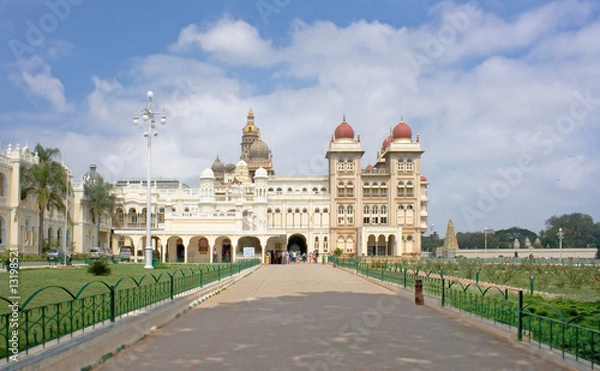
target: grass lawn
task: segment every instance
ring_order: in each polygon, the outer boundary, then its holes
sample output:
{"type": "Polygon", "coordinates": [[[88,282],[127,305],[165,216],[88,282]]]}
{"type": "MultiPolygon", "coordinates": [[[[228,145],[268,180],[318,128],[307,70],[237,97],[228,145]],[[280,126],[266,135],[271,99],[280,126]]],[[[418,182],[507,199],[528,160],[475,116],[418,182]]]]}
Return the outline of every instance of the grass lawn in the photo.
{"type": "MultiPolygon", "coordinates": [[[[67,289],[75,296],[86,283],[99,281],[113,286],[123,277],[131,277],[138,281],[145,276],[142,284],[156,281],[152,276],[161,281],[169,280],[168,273],[172,274],[178,270],[182,270],[191,273],[191,269],[197,270],[200,265],[194,264],[160,265],[158,269],[149,270],[144,268],[144,264],[110,264],[112,272],[107,276],[95,276],[87,272],[87,266],[77,266],[73,268],[56,268],[52,267],[20,270],[18,278],[18,296],[20,296],[19,304],[23,305],[30,295],[42,287],[57,286],[67,289]]],[[[44,290],[35,297],[31,303],[27,304],[27,308],[45,303],[58,302],[70,299],[70,295],[60,288],[49,288],[44,290]]],[[[0,272],[0,297],[9,298],[9,276],[7,272],[0,272]]],[[[86,296],[97,293],[107,292],[109,288],[99,283],[93,283],[84,290],[81,295],[86,296]]],[[[120,283],[117,288],[123,288],[135,286],[135,282],[127,278],[120,283]]],[[[0,314],[8,311],[0,308],[0,314]]],[[[205,265],[203,269],[208,269],[205,265]]],[[[180,271],[177,275],[181,275],[180,271]]]]}

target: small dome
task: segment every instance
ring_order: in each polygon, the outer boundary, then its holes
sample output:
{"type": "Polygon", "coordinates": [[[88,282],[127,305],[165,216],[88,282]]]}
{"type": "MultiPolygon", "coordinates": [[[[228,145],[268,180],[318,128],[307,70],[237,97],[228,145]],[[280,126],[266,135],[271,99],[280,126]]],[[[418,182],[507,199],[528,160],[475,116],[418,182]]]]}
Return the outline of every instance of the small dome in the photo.
{"type": "Polygon", "coordinates": [[[210,168],[206,168],[201,172],[200,179],[215,179],[213,170],[210,169],[210,168]]]}
{"type": "Polygon", "coordinates": [[[224,167],[223,163],[220,160],[218,156],[217,156],[216,160],[213,163],[211,167],[211,168],[214,173],[223,173],[224,167]]]}
{"type": "Polygon", "coordinates": [[[401,121],[394,127],[393,132],[393,138],[396,139],[412,139],[412,130],[409,125],[406,124],[402,118],[401,121]]]}
{"type": "Polygon", "coordinates": [[[370,163],[366,168],[366,170],[370,171],[371,169],[372,171],[373,167],[370,163]]]}
{"type": "Polygon", "coordinates": [[[232,164],[233,163],[229,163],[224,166],[224,171],[228,173],[234,172],[235,170],[236,165],[232,164]]]}
{"type": "Polygon", "coordinates": [[[97,168],[96,164],[91,164],[90,166],[90,170],[84,175],[83,180],[87,182],[88,181],[92,181],[94,182],[103,179],[101,175],[97,172],[97,168]]]}
{"type": "Polygon", "coordinates": [[[335,139],[342,139],[340,138],[353,139],[354,137],[354,131],[352,127],[346,122],[345,116],[344,115],[343,122],[339,124],[336,128],[334,133],[335,139]]]}
{"type": "Polygon", "coordinates": [[[255,172],[255,178],[259,177],[263,178],[267,178],[268,176],[266,169],[262,168],[264,167],[259,167],[255,172]]]}
{"type": "Polygon", "coordinates": [[[393,141],[394,137],[390,134],[389,136],[385,138],[382,144],[382,149],[385,150],[393,141]]]}
{"type": "Polygon", "coordinates": [[[235,166],[236,168],[241,167],[247,167],[247,163],[244,160],[240,160],[235,166]]]}
{"type": "Polygon", "coordinates": [[[427,182],[427,178],[424,176],[422,174],[420,178],[421,182],[427,182]]]}
{"type": "Polygon", "coordinates": [[[259,130],[254,123],[254,115],[252,110],[250,109],[248,113],[246,126],[243,129],[243,135],[257,136],[259,134],[259,130]]]}
{"type": "Polygon", "coordinates": [[[250,148],[250,159],[255,161],[258,160],[268,160],[269,154],[269,150],[266,144],[259,138],[255,141],[253,142],[250,148]]]}

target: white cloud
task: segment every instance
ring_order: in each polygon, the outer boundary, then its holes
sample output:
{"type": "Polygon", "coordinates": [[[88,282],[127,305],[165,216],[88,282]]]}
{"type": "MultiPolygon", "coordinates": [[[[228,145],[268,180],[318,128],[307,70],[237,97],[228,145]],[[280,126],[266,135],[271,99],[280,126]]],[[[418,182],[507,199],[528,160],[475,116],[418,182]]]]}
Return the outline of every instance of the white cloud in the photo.
{"type": "Polygon", "coordinates": [[[224,62],[231,64],[269,64],[273,63],[274,52],[269,41],[263,40],[256,29],[244,21],[238,20],[234,20],[229,16],[225,16],[216,23],[201,31],[196,25],[191,24],[181,30],[179,37],[176,43],[171,46],[172,50],[179,51],[187,50],[193,47],[198,47],[207,52],[212,54],[224,62]]]}
{"type": "Polygon", "coordinates": [[[52,75],[50,66],[38,57],[34,57],[28,60],[23,60],[19,62],[20,68],[20,72],[11,74],[11,79],[27,93],[32,96],[40,97],[48,101],[56,112],[66,112],[72,110],[72,105],[67,102],[64,86],[60,80],[52,75]]]}

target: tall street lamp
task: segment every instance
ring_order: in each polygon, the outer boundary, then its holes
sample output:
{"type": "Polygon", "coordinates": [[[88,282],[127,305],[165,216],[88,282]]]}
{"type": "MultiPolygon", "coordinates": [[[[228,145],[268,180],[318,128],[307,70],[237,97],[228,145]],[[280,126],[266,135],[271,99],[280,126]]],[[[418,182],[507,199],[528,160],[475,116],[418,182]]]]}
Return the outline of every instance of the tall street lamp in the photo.
{"type": "MultiPolygon", "coordinates": [[[[65,209],[65,233],[64,238],[65,242],[64,247],[65,260],[66,260],[69,255],[70,255],[69,252],[70,248],[68,244],[68,222],[69,200],[69,181],[71,176],[71,172],[67,166],[63,164],[64,168],[65,168],[66,178],[66,186],[65,209]]],[[[65,265],[67,262],[65,261],[65,265]]]]}
{"type": "Polygon", "coordinates": [[[163,126],[167,123],[166,111],[157,112],[152,110],[152,104],[153,94],[152,90],[147,92],[148,101],[144,109],[139,112],[134,116],[133,123],[136,127],[139,123],[139,116],[141,116],[143,121],[147,123],[148,127],[144,135],[147,139],[147,191],[146,226],[145,264],[144,268],[153,269],[153,254],[151,228],[151,145],[151,137],[159,134],[154,130],[156,127],[156,120],[155,115],[160,115],[160,122],[163,126]]]}
{"type": "Polygon", "coordinates": [[[559,228],[559,230],[557,234],[559,239],[559,261],[561,265],[562,263],[562,247],[563,243],[564,233],[562,228],[559,228]]]}

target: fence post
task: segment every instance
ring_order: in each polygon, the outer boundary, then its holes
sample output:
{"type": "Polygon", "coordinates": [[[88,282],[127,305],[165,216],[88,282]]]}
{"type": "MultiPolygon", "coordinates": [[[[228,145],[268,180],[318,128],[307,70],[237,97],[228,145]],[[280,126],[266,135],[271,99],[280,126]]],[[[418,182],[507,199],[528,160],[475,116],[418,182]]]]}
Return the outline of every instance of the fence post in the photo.
{"type": "Polygon", "coordinates": [[[230,278],[233,274],[233,263],[230,263],[229,266],[229,276],[230,278]]]}
{"type": "Polygon", "coordinates": [[[407,286],[407,269],[409,268],[404,267],[403,270],[403,287],[406,288],[407,286]]]}
{"type": "Polygon", "coordinates": [[[220,264],[217,268],[218,272],[218,281],[220,281],[221,277],[221,267],[220,264]]]}
{"type": "Polygon", "coordinates": [[[518,322],[518,341],[522,341],[523,325],[523,290],[519,290],[518,299],[518,309],[519,313],[517,314],[519,315],[518,322]]]}
{"type": "Polygon", "coordinates": [[[174,294],[174,278],[175,274],[172,275],[174,276],[169,275],[170,279],[170,300],[173,300],[174,294]]]}
{"type": "Polygon", "coordinates": [[[381,272],[381,280],[383,283],[384,279],[385,267],[383,266],[382,265],[381,272]]]}
{"type": "Polygon", "coordinates": [[[115,322],[116,310],[115,290],[114,284],[113,286],[110,286],[110,320],[113,324],[115,322]]]}
{"type": "Polygon", "coordinates": [[[366,266],[366,276],[368,279],[369,275],[369,264],[367,261],[366,266]]]}
{"type": "Polygon", "coordinates": [[[199,287],[202,288],[203,286],[203,270],[204,269],[200,268],[200,278],[199,287]]]}
{"type": "Polygon", "coordinates": [[[441,306],[444,307],[445,305],[445,280],[442,275],[441,282],[441,306]]]}

